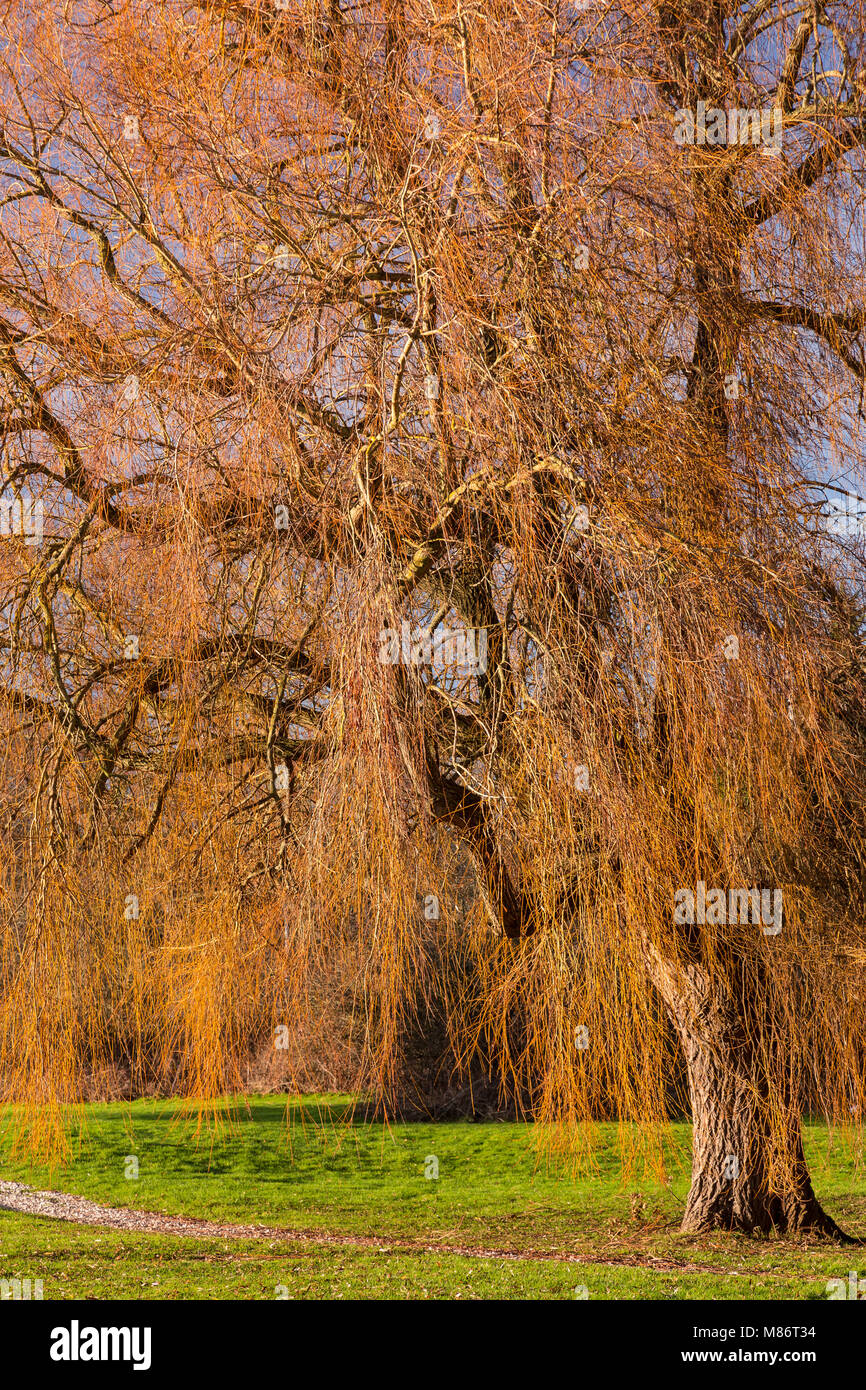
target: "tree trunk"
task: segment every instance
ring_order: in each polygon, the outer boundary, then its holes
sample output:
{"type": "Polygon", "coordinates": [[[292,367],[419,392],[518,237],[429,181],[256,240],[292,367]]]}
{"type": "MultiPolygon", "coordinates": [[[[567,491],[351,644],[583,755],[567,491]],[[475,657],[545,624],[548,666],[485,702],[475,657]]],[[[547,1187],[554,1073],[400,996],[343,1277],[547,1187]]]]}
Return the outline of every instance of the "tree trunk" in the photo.
{"type": "Polygon", "coordinates": [[[693,1234],[719,1230],[753,1233],[807,1234],[849,1240],[815,1198],[803,1150],[799,1106],[782,1079],[771,1091],[767,1066],[757,1066],[755,1018],[748,1017],[747,1010],[756,1008],[755,1001],[711,980],[701,966],[672,964],[647,944],[647,963],[683,1046],[687,1069],[693,1124],[693,1171],[682,1229],[693,1234]]]}

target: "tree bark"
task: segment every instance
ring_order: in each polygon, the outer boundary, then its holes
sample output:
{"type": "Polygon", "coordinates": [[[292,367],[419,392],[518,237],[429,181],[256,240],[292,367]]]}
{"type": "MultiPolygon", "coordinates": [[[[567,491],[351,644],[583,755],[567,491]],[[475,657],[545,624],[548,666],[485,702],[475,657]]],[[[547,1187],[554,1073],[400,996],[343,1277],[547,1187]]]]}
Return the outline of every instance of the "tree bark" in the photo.
{"type": "Polygon", "coordinates": [[[736,1231],[754,1234],[805,1234],[850,1241],[815,1198],[803,1150],[799,1105],[782,1080],[775,1089],[767,1081],[767,1068],[757,1065],[756,1047],[759,1002],[712,980],[702,966],[673,964],[649,944],[645,951],[651,978],[662,996],[683,1048],[687,1068],[693,1125],[693,1171],[682,1227],[685,1232],[736,1231]],[[775,1183],[770,1172],[773,1155],[777,1158],[775,1183]]]}

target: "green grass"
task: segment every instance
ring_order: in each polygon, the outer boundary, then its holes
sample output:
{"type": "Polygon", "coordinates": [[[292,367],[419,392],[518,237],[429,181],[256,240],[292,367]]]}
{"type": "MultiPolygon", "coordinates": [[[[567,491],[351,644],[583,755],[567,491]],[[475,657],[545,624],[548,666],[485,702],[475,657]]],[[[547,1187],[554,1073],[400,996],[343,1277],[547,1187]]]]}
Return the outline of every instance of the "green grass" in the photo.
{"type": "MultiPolygon", "coordinates": [[[[677,1229],[688,1182],[689,1126],[673,1125],[666,1146],[666,1183],[640,1164],[623,1180],[615,1124],[595,1125],[593,1169],[574,1178],[539,1155],[532,1127],[512,1124],[351,1124],[343,1097],[316,1097],[290,1102],[274,1097],[249,1097],[216,1132],[179,1116],[177,1102],[89,1105],[71,1159],[61,1170],[34,1165],[12,1152],[10,1125],[0,1135],[0,1176],[84,1195],[104,1203],[222,1220],[377,1237],[390,1248],[327,1247],[282,1240],[235,1241],[121,1233],[0,1213],[0,1278],[42,1278],[45,1298],[274,1298],[280,1285],[294,1298],[571,1298],[584,1285],[590,1298],[823,1298],[827,1280],[866,1263],[857,1251],[784,1240],[682,1236],[677,1229]],[[448,1253],[449,1246],[506,1250],[529,1257],[518,1261],[448,1253]],[[442,1248],[431,1252],[400,1249],[400,1242],[422,1240],[442,1248]],[[129,1155],[139,1158],[139,1179],[124,1176],[129,1155]],[[425,1177],[428,1156],[438,1160],[439,1179],[425,1177]],[[531,1258],[545,1253],[566,1256],[562,1263],[531,1258]]],[[[852,1146],[817,1126],[806,1126],[806,1140],[815,1187],[828,1209],[854,1234],[866,1234],[866,1171],[852,1146]]]]}

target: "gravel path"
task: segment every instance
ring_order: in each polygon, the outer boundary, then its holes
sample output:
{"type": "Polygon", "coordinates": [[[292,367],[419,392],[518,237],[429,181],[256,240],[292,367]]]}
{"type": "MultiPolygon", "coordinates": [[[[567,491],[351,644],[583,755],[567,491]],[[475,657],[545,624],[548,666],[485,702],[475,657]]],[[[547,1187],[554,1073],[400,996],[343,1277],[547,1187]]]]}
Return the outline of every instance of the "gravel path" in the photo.
{"type": "Polygon", "coordinates": [[[368,1248],[384,1254],[429,1253],[503,1260],[591,1264],[612,1267],[642,1267],[661,1272],[679,1272],[732,1275],[740,1271],[637,1254],[602,1258],[594,1254],[493,1249],[399,1238],[392,1239],[315,1230],[221,1223],[198,1218],[124,1208],[109,1207],[69,1193],[35,1189],[19,1182],[0,1181],[0,1208],[33,1216],[133,1232],[165,1234],[186,1237],[228,1239],[275,1239],[311,1245],[368,1248]]]}

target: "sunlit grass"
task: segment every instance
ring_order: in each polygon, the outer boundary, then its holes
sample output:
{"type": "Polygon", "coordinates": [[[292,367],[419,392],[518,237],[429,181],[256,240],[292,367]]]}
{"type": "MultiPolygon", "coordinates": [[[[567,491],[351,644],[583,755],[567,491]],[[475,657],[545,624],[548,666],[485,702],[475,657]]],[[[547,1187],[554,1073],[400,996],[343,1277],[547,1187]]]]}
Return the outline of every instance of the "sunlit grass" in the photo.
{"type": "MultiPolygon", "coordinates": [[[[575,1297],[574,1288],[585,1285],[591,1298],[823,1298],[826,1281],[856,1267],[857,1256],[834,1246],[724,1236],[687,1238],[677,1231],[688,1182],[689,1125],[672,1125],[666,1147],[670,1181],[659,1181],[650,1170],[622,1179],[616,1124],[596,1125],[594,1171],[575,1177],[542,1157],[532,1127],[508,1123],[352,1124],[350,1100],[336,1096],[295,1099],[252,1097],[224,1107],[225,1124],[214,1133],[169,1100],[88,1106],[73,1159],[60,1171],[9,1154],[8,1133],[2,1142],[2,1177],[83,1195],[106,1204],[274,1227],[379,1237],[387,1249],[327,1248],[270,1238],[259,1241],[202,1240],[100,1230],[4,1214],[0,1218],[1,1277],[43,1278],[46,1297],[193,1298],[272,1298],[280,1284],[294,1297],[575,1297]],[[448,1248],[574,1256],[564,1262],[469,1258],[448,1248]],[[400,1249],[400,1243],[419,1240],[442,1248],[432,1252],[400,1249]],[[139,1180],[125,1178],[130,1155],[139,1158],[139,1180]]],[[[855,1233],[866,1228],[866,1172],[853,1147],[821,1127],[809,1125],[805,1137],[815,1185],[825,1205],[855,1233]]]]}

